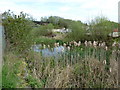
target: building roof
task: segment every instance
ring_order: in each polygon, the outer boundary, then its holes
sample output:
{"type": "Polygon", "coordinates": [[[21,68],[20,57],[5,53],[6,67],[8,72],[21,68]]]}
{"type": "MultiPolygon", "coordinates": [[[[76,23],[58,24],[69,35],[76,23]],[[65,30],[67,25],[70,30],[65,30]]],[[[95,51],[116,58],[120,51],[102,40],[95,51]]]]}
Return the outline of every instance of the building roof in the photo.
{"type": "Polygon", "coordinates": [[[118,32],[118,28],[116,29],[114,29],[113,32],[118,32]]]}

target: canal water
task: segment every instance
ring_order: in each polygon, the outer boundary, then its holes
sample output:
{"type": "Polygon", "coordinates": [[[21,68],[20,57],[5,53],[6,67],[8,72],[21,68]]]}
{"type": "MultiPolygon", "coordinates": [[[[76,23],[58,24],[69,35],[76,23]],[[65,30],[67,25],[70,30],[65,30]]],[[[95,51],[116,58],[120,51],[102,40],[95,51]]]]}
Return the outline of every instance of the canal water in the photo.
{"type": "Polygon", "coordinates": [[[41,49],[42,45],[35,45],[31,48],[36,52],[37,52],[41,53],[43,56],[47,57],[45,56],[59,56],[59,54],[61,54],[65,52],[66,51],[65,47],[61,46],[52,48],[47,48],[41,49]]]}

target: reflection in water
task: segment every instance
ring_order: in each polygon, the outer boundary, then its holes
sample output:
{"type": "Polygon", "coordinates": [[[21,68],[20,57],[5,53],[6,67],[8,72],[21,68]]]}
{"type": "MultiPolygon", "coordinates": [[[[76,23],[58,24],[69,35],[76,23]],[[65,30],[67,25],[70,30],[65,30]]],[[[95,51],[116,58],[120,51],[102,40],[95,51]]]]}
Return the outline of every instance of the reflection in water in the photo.
{"type": "Polygon", "coordinates": [[[57,55],[61,54],[65,52],[65,47],[61,46],[52,48],[49,48],[41,49],[42,45],[35,45],[32,47],[35,52],[39,52],[42,53],[43,56],[59,56],[57,55]]]}

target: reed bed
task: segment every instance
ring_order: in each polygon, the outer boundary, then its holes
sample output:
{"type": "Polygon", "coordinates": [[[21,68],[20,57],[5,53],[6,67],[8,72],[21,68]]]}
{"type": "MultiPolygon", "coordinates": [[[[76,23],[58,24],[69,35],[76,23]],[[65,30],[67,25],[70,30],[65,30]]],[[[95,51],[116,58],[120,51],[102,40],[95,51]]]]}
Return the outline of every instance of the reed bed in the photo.
{"type": "MultiPolygon", "coordinates": [[[[110,49],[108,46],[108,49],[105,45],[104,47],[100,46],[92,46],[94,45],[88,46],[81,45],[77,46],[68,46],[64,44],[67,50],[63,53],[59,53],[59,58],[57,57],[51,56],[47,57],[43,57],[41,53],[31,52],[28,55],[28,60],[26,59],[27,64],[28,62],[28,67],[31,72],[28,72],[41,83],[41,87],[50,88],[74,88],[78,87],[83,88],[117,88],[118,84],[118,58],[119,49],[115,47],[115,48],[110,49]]],[[[58,42],[56,45],[59,46],[58,42]]]]}

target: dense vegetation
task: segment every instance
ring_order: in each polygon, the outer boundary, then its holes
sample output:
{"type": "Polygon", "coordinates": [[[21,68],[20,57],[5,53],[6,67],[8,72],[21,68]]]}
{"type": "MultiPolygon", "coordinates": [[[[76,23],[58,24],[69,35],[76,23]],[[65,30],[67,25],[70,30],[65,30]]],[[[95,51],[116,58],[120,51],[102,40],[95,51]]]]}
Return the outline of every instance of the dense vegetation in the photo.
{"type": "Polygon", "coordinates": [[[92,41],[96,40],[99,41],[104,41],[109,45],[110,45],[116,40],[118,41],[118,39],[113,39],[111,36],[109,36],[112,32],[113,34],[113,30],[118,28],[118,23],[110,21],[107,17],[101,16],[96,17],[87,24],[85,23],[80,22],[82,21],[77,21],[66,19],[56,16],[49,16],[51,17],[46,18],[48,17],[42,17],[41,21],[46,22],[52,23],[54,26],[54,28],[63,28],[68,29],[72,32],[67,33],[65,36],[62,34],[62,35],[64,38],[61,40],[65,42],[71,41],[73,40],[78,41],[80,40],[84,42],[85,40],[92,41]]]}
{"type": "Polygon", "coordinates": [[[31,35],[30,37],[30,31],[31,33],[33,23],[32,22],[28,16],[28,15],[22,12],[21,11],[20,15],[16,15],[10,11],[6,12],[4,12],[3,15],[4,19],[3,20],[3,25],[5,29],[5,33],[7,44],[6,43],[7,47],[7,48],[9,47],[13,47],[8,49],[13,49],[13,48],[18,49],[18,51],[22,52],[23,51],[24,51],[28,48],[30,48],[30,44],[31,46],[33,39],[31,35]]]}
{"type": "Polygon", "coordinates": [[[98,17],[93,20],[88,24],[85,24],[80,21],[76,21],[62,18],[57,16],[43,17],[41,19],[42,22],[50,22],[46,25],[36,25],[33,21],[30,16],[22,12],[18,15],[15,15],[13,12],[9,11],[4,13],[3,14],[3,25],[5,29],[6,42],[7,46],[6,51],[4,57],[4,62],[2,72],[2,88],[17,88],[15,87],[25,88],[29,87],[30,88],[74,88],[78,87],[83,88],[116,88],[118,83],[117,79],[118,79],[117,73],[118,67],[118,61],[117,55],[119,52],[119,38],[114,39],[108,36],[109,32],[110,34],[114,28],[117,28],[117,23],[109,21],[106,17],[98,17]],[[67,50],[65,54],[59,54],[60,58],[52,57],[43,57],[41,53],[34,52],[30,47],[37,44],[41,44],[44,46],[49,45],[49,48],[54,46],[58,48],[60,44],[64,46],[67,50]],[[54,29],[58,29],[63,28],[71,30],[71,32],[65,33],[58,33],[51,31],[54,29]],[[52,34],[61,35],[62,39],[50,37],[52,34]],[[114,45],[116,47],[112,47],[113,41],[116,41],[114,45]],[[87,42],[88,39],[91,42],[87,42]],[[96,42],[93,40],[97,40],[96,42]]]}

